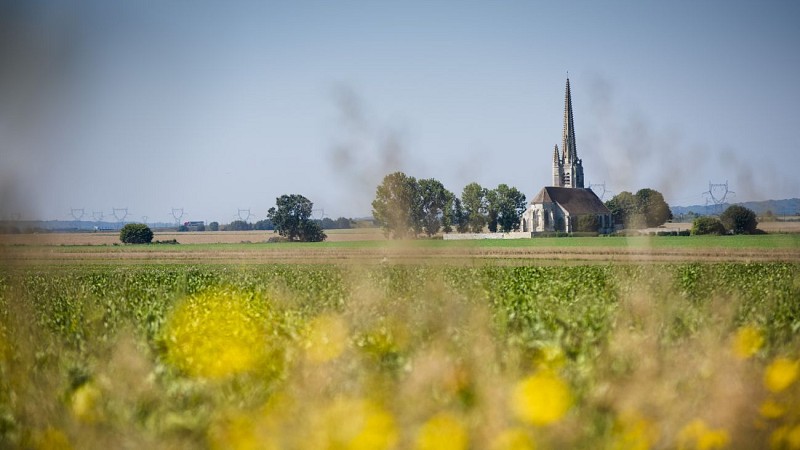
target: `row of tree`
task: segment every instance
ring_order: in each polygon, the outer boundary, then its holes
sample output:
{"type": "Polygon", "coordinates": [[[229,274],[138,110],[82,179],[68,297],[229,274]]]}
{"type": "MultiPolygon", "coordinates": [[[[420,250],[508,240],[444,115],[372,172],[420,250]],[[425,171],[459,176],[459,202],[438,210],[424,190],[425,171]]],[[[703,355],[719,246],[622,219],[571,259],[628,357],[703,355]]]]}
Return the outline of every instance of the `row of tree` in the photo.
{"type": "Polygon", "coordinates": [[[758,221],[755,212],[745,207],[738,205],[730,205],[718,218],[707,216],[699,217],[694,220],[691,232],[693,235],[714,234],[754,234],[758,232],[757,229],[758,221]]]}
{"type": "Polygon", "coordinates": [[[397,238],[415,237],[421,234],[431,237],[440,231],[449,232],[482,232],[485,226],[492,232],[501,231],[508,232],[519,228],[521,218],[526,206],[525,195],[515,188],[501,183],[496,189],[487,189],[474,182],[465,187],[460,198],[445,188],[443,184],[435,179],[417,179],[402,172],[396,172],[386,176],[376,190],[376,196],[372,204],[374,220],[392,237],[397,238]]]}
{"type": "Polygon", "coordinates": [[[672,219],[671,209],[660,192],[645,187],[634,194],[627,191],[621,192],[605,203],[606,207],[610,210],[615,224],[620,224],[629,229],[657,227],[672,219]]]}
{"type": "MultiPolygon", "coordinates": [[[[241,220],[235,220],[228,224],[221,225],[217,222],[210,222],[207,226],[197,227],[195,231],[239,231],[262,230],[266,231],[275,230],[275,226],[271,219],[264,219],[253,223],[248,222],[241,220]]],[[[352,219],[341,217],[337,219],[326,218],[320,219],[308,219],[317,223],[323,229],[351,229],[353,223],[352,219]]],[[[177,231],[191,231],[188,227],[184,226],[180,226],[177,231]]]]}

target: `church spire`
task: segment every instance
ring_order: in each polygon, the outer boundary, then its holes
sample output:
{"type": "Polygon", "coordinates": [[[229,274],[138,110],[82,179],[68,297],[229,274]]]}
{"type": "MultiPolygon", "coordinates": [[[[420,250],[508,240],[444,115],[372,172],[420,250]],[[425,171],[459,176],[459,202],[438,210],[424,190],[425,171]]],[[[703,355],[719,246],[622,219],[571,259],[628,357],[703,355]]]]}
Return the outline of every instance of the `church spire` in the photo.
{"type": "Polygon", "coordinates": [[[566,83],[564,115],[564,121],[562,137],[562,149],[564,156],[564,162],[566,166],[578,161],[576,146],[574,126],[569,78],[567,78],[566,83]]]}

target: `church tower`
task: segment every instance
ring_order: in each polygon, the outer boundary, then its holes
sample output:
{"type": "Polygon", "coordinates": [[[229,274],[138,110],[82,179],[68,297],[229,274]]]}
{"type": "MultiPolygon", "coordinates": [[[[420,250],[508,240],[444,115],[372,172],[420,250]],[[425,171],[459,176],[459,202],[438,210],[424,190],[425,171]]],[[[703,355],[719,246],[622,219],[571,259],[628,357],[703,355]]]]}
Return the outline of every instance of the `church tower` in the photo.
{"type": "Polygon", "coordinates": [[[562,146],[561,150],[564,154],[560,154],[556,145],[553,164],[553,185],[559,187],[584,188],[584,179],[582,161],[578,158],[577,154],[569,80],[567,77],[566,85],[563,129],[562,136],[562,146]]]}

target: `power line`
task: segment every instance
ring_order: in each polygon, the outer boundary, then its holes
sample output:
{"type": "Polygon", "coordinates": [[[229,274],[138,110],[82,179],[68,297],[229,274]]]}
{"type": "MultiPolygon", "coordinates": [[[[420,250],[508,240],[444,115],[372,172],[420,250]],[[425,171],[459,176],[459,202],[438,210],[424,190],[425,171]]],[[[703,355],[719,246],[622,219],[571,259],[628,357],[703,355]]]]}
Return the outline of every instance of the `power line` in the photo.
{"type": "Polygon", "coordinates": [[[725,183],[713,183],[709,181],[709,190],[702,194],[706,199],[706,212],[708,215],[710,204],[714,214],[720,214],[722,207],[728,200],[728,196],[736,196],[734,191],[729,190],[728,182],[727,179],[725,183]]]}

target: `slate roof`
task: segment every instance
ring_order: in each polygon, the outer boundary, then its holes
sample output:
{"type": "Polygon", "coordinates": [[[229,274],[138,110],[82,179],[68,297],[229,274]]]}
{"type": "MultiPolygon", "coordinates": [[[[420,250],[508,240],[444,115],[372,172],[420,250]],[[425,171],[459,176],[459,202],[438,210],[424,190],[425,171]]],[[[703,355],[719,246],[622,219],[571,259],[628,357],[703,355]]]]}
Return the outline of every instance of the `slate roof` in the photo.
{"type": "Polygon", "coordinates": [[[610,211],[591,189],[558,187],[549,186],[543,188],[534,198],[530,203],[557,203],[571,215],[600,214],[610,214],[610,211]]]}

